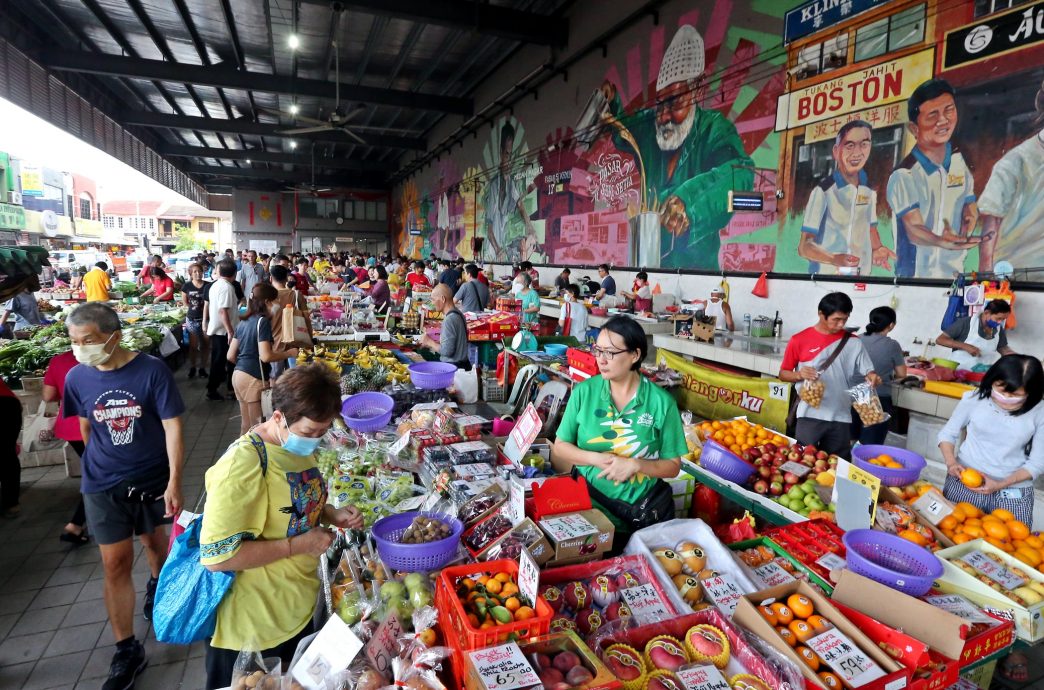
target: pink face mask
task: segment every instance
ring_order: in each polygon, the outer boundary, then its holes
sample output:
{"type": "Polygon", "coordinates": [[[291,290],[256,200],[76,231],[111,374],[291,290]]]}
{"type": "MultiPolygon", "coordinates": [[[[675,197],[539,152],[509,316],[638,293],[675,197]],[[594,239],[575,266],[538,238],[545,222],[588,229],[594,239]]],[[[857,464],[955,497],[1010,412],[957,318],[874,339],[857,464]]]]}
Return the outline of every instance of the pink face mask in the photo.
{"type": "Polygon", "coordinates": [[[1027,399],[1027,395],[1017,396],[1011,396],[996,390],[991,391],[991,396],[994,401],[1001,405],[1008,406],[1017,406],[1022,404],[1027,399]]]}

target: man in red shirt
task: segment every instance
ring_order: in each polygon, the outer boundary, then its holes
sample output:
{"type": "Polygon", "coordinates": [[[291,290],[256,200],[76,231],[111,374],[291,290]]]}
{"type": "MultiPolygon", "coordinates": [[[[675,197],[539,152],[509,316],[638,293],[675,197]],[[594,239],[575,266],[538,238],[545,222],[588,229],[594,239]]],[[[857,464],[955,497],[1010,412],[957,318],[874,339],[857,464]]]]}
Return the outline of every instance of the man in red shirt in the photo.
{"type": "Polygon", "coordinates": [[[138,284],[144,288],[150,286],[152,281],[151,272],[151,268],[162,268],[163,263],[161,255],[153,255],[148,262],[146,262],[138,276],[138,284]]]}
{"type": "Polygon", "coordinates": [[[413,269],[406,276],[406,280],[414,287],[420,286],[425,287],[430,287],[431,284],[424,271],[424,265],[422,261],[416,261],[413,265],[413,269]]]}
{"type": "Polygon", "coordinates": [[[852,300],[844,293],[834,292],[822,297],[818,307],[819,320],[816,324],[797,333],[788,341],[779,375],[780,380],[798,384],[791,395],[797,395],[800,388],[804,386],[808,397],[819,404],[814,406],[802,398],[798,404],[795,436],[802,445],[813,445],[824,451],[848,458],[850,450],[851,400],[847,392],[853,381],[863,378],[872,385],[877,386],[881,380],[873,370],[873,363],[858,338],[846,331],[845,326],[853,308],[852,300]],[[813,388],[822,387],[822,393],[813,393],[813,388]]]}

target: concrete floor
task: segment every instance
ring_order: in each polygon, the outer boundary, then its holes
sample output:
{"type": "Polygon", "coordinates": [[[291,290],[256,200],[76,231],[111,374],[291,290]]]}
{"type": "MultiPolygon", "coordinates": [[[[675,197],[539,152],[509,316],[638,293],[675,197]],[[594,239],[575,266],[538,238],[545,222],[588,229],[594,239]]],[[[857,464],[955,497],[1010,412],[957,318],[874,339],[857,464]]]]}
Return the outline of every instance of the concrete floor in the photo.
{"type": "MultiPolygon", "coordinates": [[[[0,688],[32,690],[71,688],[98,690],[106,678],[114,647],[103,599],[100,553],[94,542],[76,548],[58,540],[78,501],[79,480],[66,478],[64,466],[22,469],[22,515],[12,520],[0,518],[0,688]]],[[[204,473],[239,434],[238,403],[205,401],[205,381],[187,379],[185,367],[175,374],[187,407],[184,428],[186,459],[183,492],[188,509],[193,508],[201,491],[204,473]]],[[[160,644],[155,639],[148,624],[140,615],[148,568],[139,543],[135,563],[135,584],[139,594],[134,632],[144,642],[150,665],[135,685],[138,690],[198,690],[204,687],[203,643],[189,647],[160,644]]]]}

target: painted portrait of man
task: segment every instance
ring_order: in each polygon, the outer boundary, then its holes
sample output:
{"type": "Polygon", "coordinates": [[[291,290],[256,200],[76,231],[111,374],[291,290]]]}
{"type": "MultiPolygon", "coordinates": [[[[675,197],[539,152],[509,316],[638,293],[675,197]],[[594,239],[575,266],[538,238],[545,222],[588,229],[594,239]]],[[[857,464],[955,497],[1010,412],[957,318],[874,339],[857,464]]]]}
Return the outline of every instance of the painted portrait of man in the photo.
{"type": "Polygon", "coordinates": [[[972,237],[978,218],[973,177],[959,149],[951,140],[958,124],[958,112],[955,89],[943,79],[931,79],[917,86],[908,102],[908,127],[916,142],[911,152],[900,163],[890,176],[887,187],[887,200],[896,219],[897,277],[947,278],[963,271],[967,252],[979,243],[980,237],[972,237]]]}

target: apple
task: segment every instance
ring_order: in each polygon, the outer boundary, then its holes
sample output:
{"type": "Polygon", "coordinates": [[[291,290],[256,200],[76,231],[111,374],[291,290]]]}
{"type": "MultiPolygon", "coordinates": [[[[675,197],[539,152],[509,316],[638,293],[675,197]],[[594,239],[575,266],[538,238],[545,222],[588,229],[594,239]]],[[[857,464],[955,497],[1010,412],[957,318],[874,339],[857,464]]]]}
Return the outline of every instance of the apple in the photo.
{"type": "Polygon", "coordinates": [[[784,480],[783,473],[777,471],[772,474],[770,478],[769,477],[770,482],[777,482],[781,484],[785,481],[784,480]]]}
{"type": "Polygon", "coordinates": [[[760,479],[755,482],[753,486],[753,490],[757,493],[763,495],[769,492],[769,485],[764,479],[760,479]]]}
{"type": "Polygon", "coordinates": [[[828,471],[829,467],[828,463],[824,460],[817,459],[813,465],[813,468],[817,474],[821,472],[828,471]]]}
{"type": "Polygon", "coordinates": [[[763,446],[764,451],[769,453],[773,453],[777,450],[777,446],[772,443],[768,443],[763,446]]]}
{"type": "Polygon", "coordinates": [[[787,460],[795,462],[799,462],[801,458],[801,454],[795,450],[791,450],[787,455],[787,460]]]}
{"type": "Polygon", "coordinates": [[[774,496],[777,496],[783,494],[783,487],[782,483],[777,481],[773,481],[769,486],[769,493],[774,496]]]}
{"type": "Polygon", "coordinates": [[[758,466],[757,472],[758,476],[766,480],[770,479],[773,473],[772,469],[769,467],[764,465],[758,466]]]}
{"type": "Polygon", "coordinates": [[[795,474],[791,472],[787,472],[783,475],[784,483],[792,485],[796,484],[800,481],[799,477],[795,474]]]}
{"type": "Polygon", "coordinates": [[[756,467],[760,467],[765,466],[765,461],[762,457],[759,457],[752,459],[752,464],[756,467]]]}
{"type": "Polygon", "coordinates": [[[817,460],[827,460],[830,456],[826,451],[820,450],[815,453],[817,460]]]}
{"type": "Polygon", "coordinates": [[[753,458],[750,454],[749,450],[750,449],[746,450],[741,453],[741,457],[744,461],[748,462],[752,462],[753,458]]]}
{"type": "Polygon", "coordinates": [[[762,451],[760,447],[754,447],[748,450],[752,458],[760,458],[762,455],[762,451]]]}

